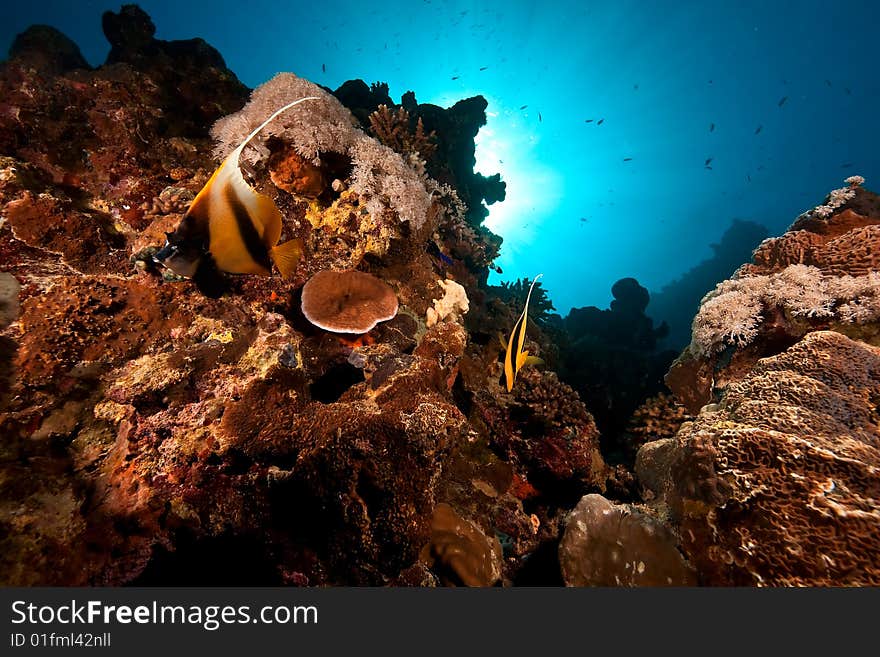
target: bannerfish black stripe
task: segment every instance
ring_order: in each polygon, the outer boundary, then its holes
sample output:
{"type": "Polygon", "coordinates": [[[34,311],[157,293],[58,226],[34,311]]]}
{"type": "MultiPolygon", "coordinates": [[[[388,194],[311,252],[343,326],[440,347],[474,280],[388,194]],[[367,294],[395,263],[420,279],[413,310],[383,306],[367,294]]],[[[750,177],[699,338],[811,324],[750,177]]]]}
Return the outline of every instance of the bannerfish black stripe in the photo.
{"type": "Polygon", "coordinates": [[[248,253],[254,261],[268,270],[272,268],[269,252],[255,228],[251,217],[246,208],[237,196],[234,188],[230,187],[225,190],[225,199],[233,213],[244,245],[248,253]]]}
{"type": "Polygon", "coordinates": [[[519,350],[519,334],[524,318],[522,315],[515,324],[512,331],[512,335],[514,336],[513,347],[512,349],[508,349],[505,355],[505,367],[509,366],[513,372],[516,372],[516,361],[519,350]]]}

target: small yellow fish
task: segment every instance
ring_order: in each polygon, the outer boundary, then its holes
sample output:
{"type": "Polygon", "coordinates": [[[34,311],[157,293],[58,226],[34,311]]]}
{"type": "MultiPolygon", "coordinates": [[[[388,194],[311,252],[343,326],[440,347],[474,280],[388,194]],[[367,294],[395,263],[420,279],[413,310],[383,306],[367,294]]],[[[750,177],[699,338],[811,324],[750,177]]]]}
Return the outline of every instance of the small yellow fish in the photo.
{"type": "Polygon", "coordinates": [[[229,154],[195,198],[175,231],[167,234],[166,244],[154,257],[160,263],[181,276],[193,277],[208,254],[218,269],[226,272],[270,275],[273,261],[285,279],[295,270],[302,252],[302,241],[296,238],[278,246],[282,228],[280,212],[271,199],[253,189],[245,180],[239,167],[240,156],[245,146],[277,116],[304,101],[319,99],[315,97],[305,97],[292,102],[277,110],[259,126],[234,150],[229,154]]]}
{"type": "Polygon", "coordinates": [[[512,391],[516,376],[520,369],[527,364],[533,364],[543,362],[535,357],[530,357],[528,351],[524,349],[526,332],[528,305],[532,291],[536,282],[544,274],[538,274],[534,279],[530,287],[522,314],[514,326],[507,344],[504,365],[504,372],[508,392],[512,391]]]}

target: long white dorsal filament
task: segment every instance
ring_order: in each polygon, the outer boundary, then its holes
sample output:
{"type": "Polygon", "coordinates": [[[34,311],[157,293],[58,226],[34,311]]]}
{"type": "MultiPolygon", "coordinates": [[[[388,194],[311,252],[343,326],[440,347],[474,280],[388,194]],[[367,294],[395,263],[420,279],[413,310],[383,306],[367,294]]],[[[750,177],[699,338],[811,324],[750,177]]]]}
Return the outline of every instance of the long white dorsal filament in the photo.
{"type": "Polygon", "coordinates": [[[246,145],[261,131],[272,121],[278,116],[289,109],[307,100],[321,100],[317,97],[304,97],[290,103],[277,110],[272,114],[262,123],[250,133],[240,145],[231,154],[237,162],[240,155],[246,145]]]}

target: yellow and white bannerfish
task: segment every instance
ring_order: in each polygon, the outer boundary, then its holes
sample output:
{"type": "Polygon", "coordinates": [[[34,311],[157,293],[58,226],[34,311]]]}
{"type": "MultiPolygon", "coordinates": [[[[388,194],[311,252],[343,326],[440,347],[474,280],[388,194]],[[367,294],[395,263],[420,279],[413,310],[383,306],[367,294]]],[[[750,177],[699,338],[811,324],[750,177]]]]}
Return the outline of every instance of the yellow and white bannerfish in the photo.
{"type": "Polygon", "coordinates": [[[532,290],[536,282],[544,274],[538,274],[531,283],[523,311],[514,326],[507,344],[504,362],[504,373],[508,392],[512,391],[516,376],[520,369],[527,364],[539,364],[543,362],[540,358],[529,356],[529,352],[524,349],[525,343],[528,306],[532,290]]]}
{"type": "Polygon", "coordinates": [[[303,102],[319,99],[315,97],[304,97],[285,105],[276,111],[246,137],[242,143],[229,154],[195,198],[174,232],[167,234],[166,244],[154,257],[159,262],[181,276],[193,278],[208,253],[218,269],[225,272],[270,275],[273,262],[283,277],[288,278],[296,268],[302,252],[302,241],[296,238],[278,246],[282,228],[280,212],[270,197],[257,192],[245,180],[239,167],[240,156],[245,146],[272,121],[282,113],[303,102]]]}

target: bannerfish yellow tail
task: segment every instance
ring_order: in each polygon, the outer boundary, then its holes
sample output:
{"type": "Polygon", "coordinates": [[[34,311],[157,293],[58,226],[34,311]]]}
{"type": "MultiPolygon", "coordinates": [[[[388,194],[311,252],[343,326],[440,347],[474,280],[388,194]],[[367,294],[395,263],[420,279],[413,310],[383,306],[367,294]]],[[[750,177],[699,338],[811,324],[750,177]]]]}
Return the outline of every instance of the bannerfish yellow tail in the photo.
{"type": "Polygon", "coordinates": [[[270,275],[273,262],[284,278],[288,278],[295,270],[302,252],[302,241],[296,238],[278,246],[281,233],[281,215],[271,198],[257,192],[245,180],[238,165],[242,151],[253,138],[280,114],[305,101],[319,99],[316,97],[304,97],[290,103],[277,110],[247,136],[241,144],[229,154],[195,198],[175,231],[168,234],[165,246],[153,257],[179,275],[187,277],[194,276],[207,251],[218,269],[225,272],[270,275]]]}
{"type": "Polygon", "coordinates": [[[526,332],[528,305],[532,291],[536,282],[544,274],[538,274],[532,281],[525,303],[524,310],[514,326],[507,344],[504,362],[504,373],[508,392],[512,391],[516,376],[520,369],[529,362],[533,362],[533,357],[529,357],[528,351],[524,349],[526,332]]]}

